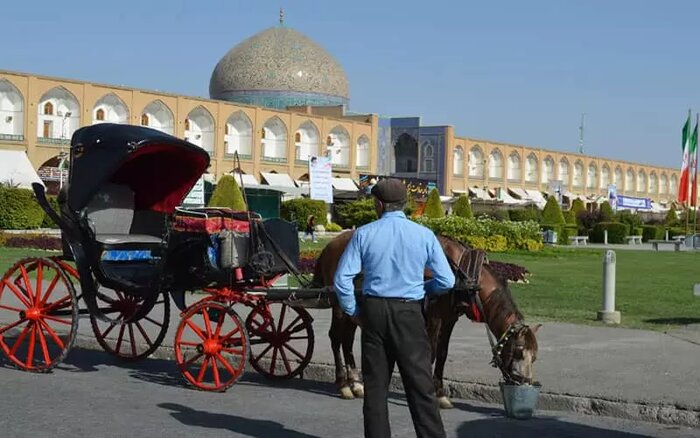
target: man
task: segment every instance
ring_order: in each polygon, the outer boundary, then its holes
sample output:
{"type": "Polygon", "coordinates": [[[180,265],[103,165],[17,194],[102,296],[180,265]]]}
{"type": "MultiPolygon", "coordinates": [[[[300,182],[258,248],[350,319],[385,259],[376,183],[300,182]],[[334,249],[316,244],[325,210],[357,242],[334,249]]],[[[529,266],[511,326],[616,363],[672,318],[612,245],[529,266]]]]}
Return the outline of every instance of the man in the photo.
{"type": "Polygon", "coordinates": [[[437,293],[444,292],[454,287],[455,278],[439,243],[432,231],[407,219],[403,211],[407,197],[406,188],[399,180],[385,178],[371,189],[379,219],[356,230],[339,263],[334,280],[334,286],[341,308],[362,327],[362,370],[365,387],[363,412],[365,436],[387,438],[391,436],[387,406],[388,386],[396,362],[400,371],[417,437],[444,437],[445,433],[440,415],[431,373],[430,350],[422,308],[425,292],[437,293]],[[353,279],[361,270],[364,276],[362,290],[364,296],[358,309],[354,292],[353,279]],[[424,270],[426,266],[435,274],[430,281],[424,283],[424,270]]]}

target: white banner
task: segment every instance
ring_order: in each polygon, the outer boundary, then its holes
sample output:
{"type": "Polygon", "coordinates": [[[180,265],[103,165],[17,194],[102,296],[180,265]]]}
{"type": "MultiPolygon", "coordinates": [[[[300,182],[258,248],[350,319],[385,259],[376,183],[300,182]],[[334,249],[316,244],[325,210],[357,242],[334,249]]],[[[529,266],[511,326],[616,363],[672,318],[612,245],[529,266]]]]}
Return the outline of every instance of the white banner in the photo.
{"type": "Polygon", "coordinates": [[[617,210],[618,203],[618,199],[616,189],[616,185],[614,184],[610,184],[607,188],[608,193],[607,195],[607,199],[613,211],[617,210]]]}
{"type": "Polygon", "coordinates": [[[200,207],[204,206],[205,197],[204,194],[204,179],[205,178],[201,177],[194,186],[187,196],[183,201],[183,205],[191,206],[192,207],[196,206],[200,207]]]}
{"type": "Polygon", "coordinates": [[[333,204],[332,170],[332,165],[330,158],[321,156],[309,156],[309,163],[310,195],[310,199],[322,200],[329,204],[333,204]]]}

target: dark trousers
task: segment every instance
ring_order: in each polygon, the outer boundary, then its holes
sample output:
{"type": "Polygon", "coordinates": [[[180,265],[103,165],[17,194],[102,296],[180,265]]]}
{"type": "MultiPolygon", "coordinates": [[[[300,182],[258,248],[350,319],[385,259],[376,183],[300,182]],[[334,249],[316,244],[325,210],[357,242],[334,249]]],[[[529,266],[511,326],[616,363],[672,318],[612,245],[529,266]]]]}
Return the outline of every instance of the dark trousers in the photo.
{"type": "Polygon", "coordinates": [[[419,438],[428,437],[446,437],[432,379],[430,361],[430,350],[421,303],[415,302],[367,297],[362,304],[360,316],[363,325],[361,330],[362,346],[362,369],[365,391],[363,408],[365,437],[372,438],[391,438],[387,401],[389,384],[395,363],[398,364],[416,434],[419,438]]]}

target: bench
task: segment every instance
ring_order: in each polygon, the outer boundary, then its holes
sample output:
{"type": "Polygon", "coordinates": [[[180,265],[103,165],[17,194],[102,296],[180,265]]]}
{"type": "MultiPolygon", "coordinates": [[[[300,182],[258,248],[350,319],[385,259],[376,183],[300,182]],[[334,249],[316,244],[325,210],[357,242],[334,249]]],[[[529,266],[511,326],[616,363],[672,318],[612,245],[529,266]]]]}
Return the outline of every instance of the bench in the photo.
{"type": "Polygon", "coordinates": [[[642,236],[638,235],[634,235],[630,236],[626,236],[627,243],[632,245],[637,244],[642,245],[642,236]]]}
{"type": "Polygon", "coordinates": [[[661,244],[673,245],[675,248],[674,250],[679,253],[681,245],[683,245],[683,242],[679,240],[675,241],[657,240],[650,240],[649,243],[651,243],[653,247],[654,250],[658,251],[661,244]]]}
{"type": "Polygon", "coordinates": [[[583,242],[583,245],[587,245],[588,240],[588,236],[571,236],[570,235],[569,240],[573,245],[578,246],[579,246],[579,243],[583,242]]]}

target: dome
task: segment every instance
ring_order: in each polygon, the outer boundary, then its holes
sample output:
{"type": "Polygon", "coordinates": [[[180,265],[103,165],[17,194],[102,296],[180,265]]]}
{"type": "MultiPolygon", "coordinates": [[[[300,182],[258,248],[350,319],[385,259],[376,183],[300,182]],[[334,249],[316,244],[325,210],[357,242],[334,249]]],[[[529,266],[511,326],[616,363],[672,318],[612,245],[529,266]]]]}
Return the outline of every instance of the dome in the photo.
{"type": "Polygon", "coordinates": [[[209,89],[211,98],[216,99],[275,108],[284,108],[288,106],[319,105],[347,105],[349,92],[347,79],[341,66],[332,56],[312,40],[295,30],[284,27],[273,27],[256,34],[233,47],[217,64],[212,74],[209,89]]]}

